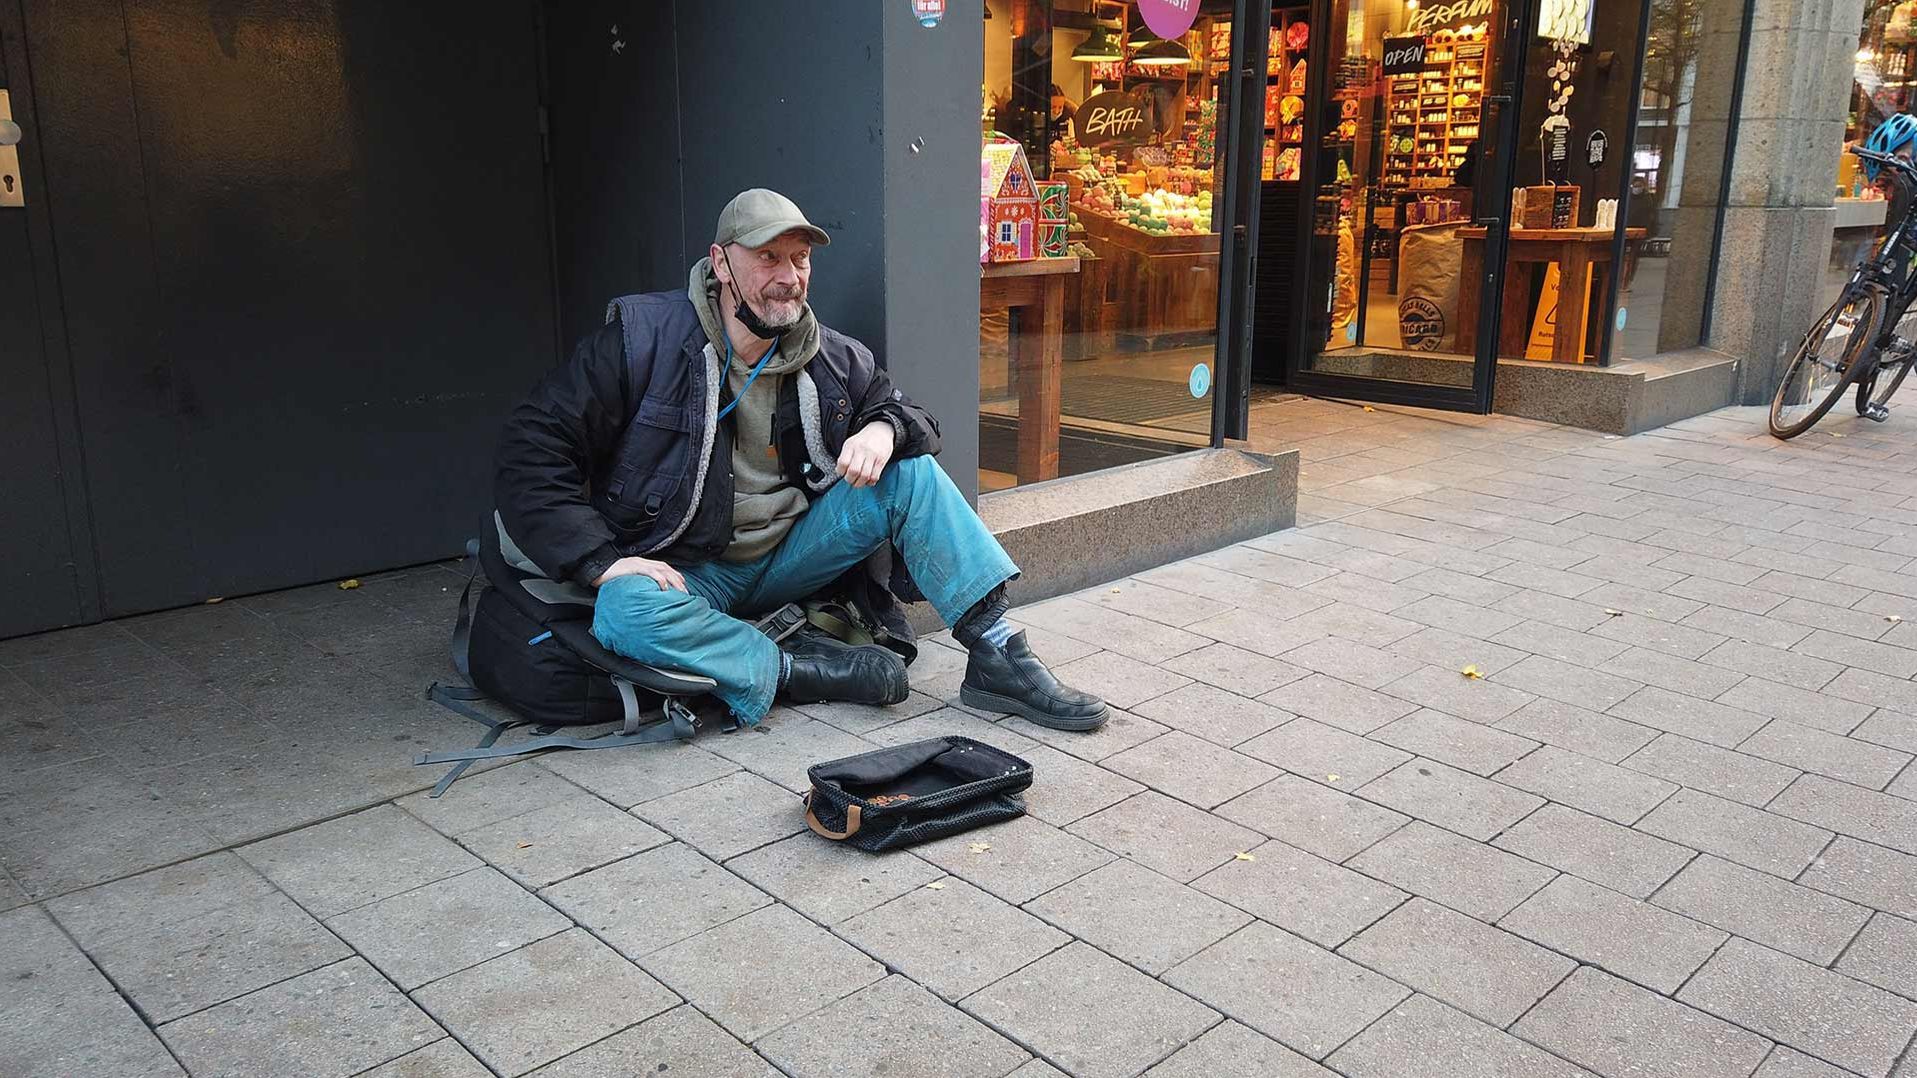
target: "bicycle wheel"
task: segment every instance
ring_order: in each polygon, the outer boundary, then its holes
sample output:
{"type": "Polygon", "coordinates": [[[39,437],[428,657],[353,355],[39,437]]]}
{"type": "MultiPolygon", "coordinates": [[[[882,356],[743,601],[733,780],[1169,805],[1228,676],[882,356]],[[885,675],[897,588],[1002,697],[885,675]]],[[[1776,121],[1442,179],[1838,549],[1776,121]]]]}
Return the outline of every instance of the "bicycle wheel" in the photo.
{"type": "Polygon", "coordinates": [[[1914,357],[1917,357],[1917,309],[1907,309],[1897,319],[1891,334],[1898,343],[1879,362],[1868,378],[1859,378],[1856,399],[1856,409],[1859,415],[1866,414],[1870,404],[1887,405],[1908,373],[1914,357]]]}
{"type": "MultiPolygon", "coordinates": [[[[1871,394],[1868,399],[1872,403],[1886,406],[1910,370],[1911,360],[1908,356],[1896,362],[1880,366],[1875,375],[1871,394]]],[[[1859,414],[1863,414],[1867,410],[1860,403],[1859,414]]],[[[1860,386],[1860,398],[1863,392],[1860,386]]]]}
{"type": "Polygon", "coordinates": [[[1803,433],[1823,417],[1866,366],[1880,330],[1883,296],[1877,289],[1865,287],[1847,291],[1813,326],[1789,364],[1775,394],[1769,413],[1769,432],[1782,440],[1803,433]]]}

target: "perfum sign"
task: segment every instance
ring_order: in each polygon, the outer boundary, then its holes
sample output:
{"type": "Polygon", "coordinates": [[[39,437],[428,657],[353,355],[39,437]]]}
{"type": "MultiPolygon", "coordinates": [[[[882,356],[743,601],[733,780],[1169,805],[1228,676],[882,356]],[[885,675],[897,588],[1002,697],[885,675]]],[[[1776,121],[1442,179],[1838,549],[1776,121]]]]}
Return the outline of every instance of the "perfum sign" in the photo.
{"type": "Polygon", "coordinates": [[[1418,8],[1411,16],[1404,28],[1404,34],[1424,34],[1436,29],[1493,15],[1493,0],[1454,0],[1448,3],[1433,2],[1418,8]]]}

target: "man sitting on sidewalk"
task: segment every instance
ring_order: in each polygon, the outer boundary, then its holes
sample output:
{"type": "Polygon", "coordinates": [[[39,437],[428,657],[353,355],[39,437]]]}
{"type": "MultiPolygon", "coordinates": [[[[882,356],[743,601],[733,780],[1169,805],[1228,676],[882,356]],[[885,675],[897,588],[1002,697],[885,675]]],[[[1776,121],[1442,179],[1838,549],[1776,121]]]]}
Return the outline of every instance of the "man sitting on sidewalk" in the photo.
{"type": "Polygon", "coordinates": [[[923,593],[970,653],[960,700],[978,709],[1015,714],[1060,730],[1092,730],[1106,720],[1103,701],[1060,685],[1006,620],[1005,585],[1018,569],[931,456],[939,446],[936,420],[896,389],[865,346],[818,323],[807,302],[811,249],[830,240],[783,195],[756,188],[737,195],[722,212],[709,256],[693,266],[687,290],[623,297],[609,305],[608,319],[510,415],[498,451],[495,498],[505,533],[548,576],[599,588],[592,633],[608,649],[652,666],[706,675],[739,721],[757,724],[776,699],[896,704],[908,694],[904,662],[882,646],[849,647],[809,637],[785,652],[740,616],[750,617],[807,598],[890,543],[923,593]]]}

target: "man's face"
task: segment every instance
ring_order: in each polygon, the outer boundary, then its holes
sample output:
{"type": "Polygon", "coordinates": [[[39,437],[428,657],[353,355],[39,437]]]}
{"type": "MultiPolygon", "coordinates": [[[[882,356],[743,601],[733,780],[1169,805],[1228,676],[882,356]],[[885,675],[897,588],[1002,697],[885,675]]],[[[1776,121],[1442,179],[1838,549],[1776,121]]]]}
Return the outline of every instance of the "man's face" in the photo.
{"type": "Polygon", "coordinates": [[[798,323],[807,300],[809,285],[811,244],[801,232],[787,233],[756,249],[733,244],[723,249],[713,245],[711,256],[716,275],[769,326],[784,329],[798,323]]]}

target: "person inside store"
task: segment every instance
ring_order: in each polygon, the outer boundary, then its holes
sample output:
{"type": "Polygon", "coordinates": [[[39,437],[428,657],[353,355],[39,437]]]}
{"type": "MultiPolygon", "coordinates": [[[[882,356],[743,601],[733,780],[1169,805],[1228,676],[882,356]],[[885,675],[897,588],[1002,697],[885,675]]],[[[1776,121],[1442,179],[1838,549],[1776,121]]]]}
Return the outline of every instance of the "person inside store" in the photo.
{"type": "Polygon", "coordinates": [[[1058,85],[1055,83],[1050,86],[1050,104],[1051,120],[1054,132],[1063,130],[1072,122],[1077,106],[1069,99],[1058,85]]]}
{"type": "Polygon", "coordinates": [[[705,675],[740,722],[756,725],[778,699],[892,705],[908,696],[907,666],[897,651],[878,644],[851,646],[808,632],[783,648],[746,620],[814,595],[844,577],[856,578],[859,614],[910,650],[911,632],[880,568],[893,553],[969,655],[959,697],[966,705],[1064,730],[1094,730],[1106,720],[1105,702],[1060,684],[1008,620],[1006,584],[1019,570],[935,460],[940,434],[934,417],[899,391],[865,345],[820,323],[808,303],[812,251],[831,241],[789,198],[768,189],[742,191],[722,210],[708,255],[692,267],[686,289],[614,299],[605,324],[584,337],[568,361],[548,374],[508,418],[496,453],[495,498],[504,534],[548,576],[598,589],[592,633],[608,649],[650,666],[705,675]]]}
{"type": "Polygon", "coordinates": [[[1453,169],[1452,178],[1454,185],[1461,188],[1474,188],[1479,148],[1479,141],[1474,138],[1466,146],[1462,161],[1453,169]]]}
{"type": "Polygon", "coordinates": [[[1480,202],[1477,189],[1478,166],[1481,155],[1480,139],[1473,138],[1466,146],[1462,162],[1453,169],[1452,178],[1454,186],[1459,189],[1463,215],[1468,219],[1476,214],[1480,202]]]}
{"type": "MultiPolygon", "coordinates": [[[[1903,112],[1887,118],[1874,129],[1865,141],[1865,149],[1878,153],[1893,155],[1908,161],[1917,155],[1917,118],[1903,112]]],[[[1866,177],[1876,189],[1889,200],[1885,219],[1888,225],[1902,220],[1915,193],[1895,170],[1883,167],[1876,162],[1864,160],[1862,166],[1866,177]]]]}

